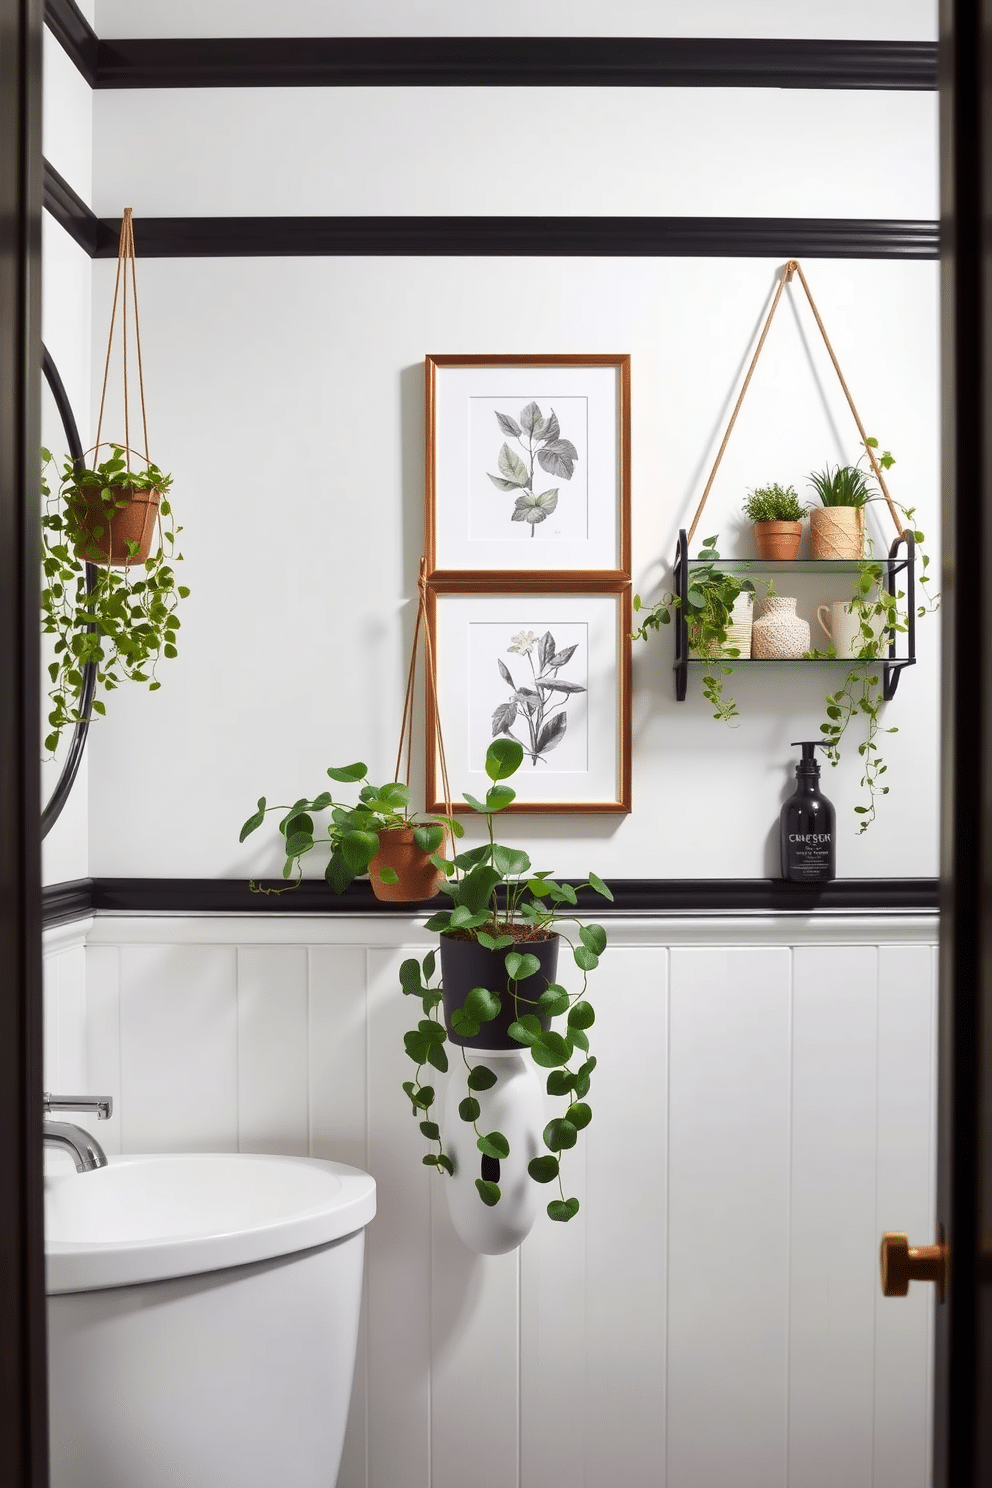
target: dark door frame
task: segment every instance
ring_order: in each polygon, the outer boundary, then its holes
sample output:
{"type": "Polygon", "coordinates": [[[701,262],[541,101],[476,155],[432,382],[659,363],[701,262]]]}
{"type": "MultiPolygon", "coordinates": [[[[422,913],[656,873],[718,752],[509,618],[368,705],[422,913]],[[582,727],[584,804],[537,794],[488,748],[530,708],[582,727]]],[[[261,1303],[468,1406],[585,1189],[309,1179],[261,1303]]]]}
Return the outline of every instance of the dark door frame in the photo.
{"type": "Polygon", "coordinates": [[[992,1294],[988,1251],[992,1238],[992,1175],[989,1171],[992,1085],[992,651],[992,377],[992,256],[989,223],[992,210],[992,0],[941,0],[940,73],[942,263],[943,595],[943,731],[938,1163],[937,1236],[949,1244],[950,1264],[946,1300],[937,1305],[934,1458],[934,1488],[975,1488],[992,1482],[992,1294]]]}
{"type": "Polygon", "coordinates": [[[40,0],[0,0],[0,1481],[23,1488],[44,1488],[48,1483],[47,1400],[41,1135],[42,1043],[40,793],[40,639],[38,615],[39,485],[41,339],[40,306],[42,167],[41,138],[41,65],[42,9],[40,0]]]}

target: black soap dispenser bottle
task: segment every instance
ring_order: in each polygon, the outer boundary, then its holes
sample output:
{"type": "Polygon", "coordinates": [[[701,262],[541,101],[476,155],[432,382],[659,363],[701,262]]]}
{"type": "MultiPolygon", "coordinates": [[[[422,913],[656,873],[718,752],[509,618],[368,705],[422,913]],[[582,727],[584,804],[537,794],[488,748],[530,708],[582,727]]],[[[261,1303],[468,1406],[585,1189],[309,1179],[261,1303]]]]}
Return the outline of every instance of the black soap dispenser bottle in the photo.
{"type": "Polygon", "coordinates": [[[821,795],[819,787],[820,768],[815,755],[815,747],[823,747],[820,741],[794,741],[794,747],[802,748],[802,759],[796,767],[797,786],[794,794],[783,804],[780,820],[781,864],[783,879],[799,883],[825,882],[835,878],[835,814],[833,805],[821,795]]]}

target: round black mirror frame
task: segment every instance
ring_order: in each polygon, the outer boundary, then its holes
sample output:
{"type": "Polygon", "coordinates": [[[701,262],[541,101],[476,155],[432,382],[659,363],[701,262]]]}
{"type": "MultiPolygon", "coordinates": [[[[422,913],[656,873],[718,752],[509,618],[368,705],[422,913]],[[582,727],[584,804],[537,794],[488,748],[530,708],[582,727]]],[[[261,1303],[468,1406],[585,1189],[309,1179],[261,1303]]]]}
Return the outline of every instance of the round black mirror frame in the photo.
{"type": "MultiPolygon", "coordinates": [[[[86,743],[96,682],[97,667],[95,662],[87,662],[83,670],[83,681],[79,710],[83,718],[76,723],[61,774],[50,799],[42,812],[40,837],[45,838],[63,810],[79,769],[86,743]]],[[[42,346],[42,366],[43,374],[56,403],[62,423],[69,455],[75,464],[83,461],[83,452],[78,430],[65,388],[54,362],[47,349],[42,346]]],[[[85,591],[90,594],[96,584],[96,568],[88,562],[85,566],[85,591]]],[[[96,628],[91,625],[86,629],[91,632],[96,628]]]]}

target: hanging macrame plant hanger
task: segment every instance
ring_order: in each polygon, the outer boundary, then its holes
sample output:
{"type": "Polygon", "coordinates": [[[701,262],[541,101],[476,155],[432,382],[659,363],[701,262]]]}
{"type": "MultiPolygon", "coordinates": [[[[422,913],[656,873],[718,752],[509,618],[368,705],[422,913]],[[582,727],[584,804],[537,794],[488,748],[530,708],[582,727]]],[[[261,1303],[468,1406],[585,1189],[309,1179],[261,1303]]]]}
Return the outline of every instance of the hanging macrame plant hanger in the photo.
{"type": "Polygon", "coordinates": [[[675,668],[677,701],[684,701],[687,692],[689,647],[686,613],[688,601],[689,567],[688,546],[695,534],[785,288],[797,275],[856,425],[874,475],[895,527],[896,536],[884,565],[885,586],[894,594],[897,575],[905,571],[907,599],[907,657],[897,657],[894,636],[890,638],[889,655],[884,661],[883,694],[887,701],[894,695],[900,671],[915,662],[915,613],[914,568],[915,544],[913,534],[902,522],[899,509],[889,491],[882,468],[876,456],[800,264],[792,258],[785,264],[744,380],[689,528],[680,530],[674,569],[675,590],[681,600],[675,615],[676,649],[675,668]],[[898,557],[899,545],[905,545],[905,556],[898,557]]]}

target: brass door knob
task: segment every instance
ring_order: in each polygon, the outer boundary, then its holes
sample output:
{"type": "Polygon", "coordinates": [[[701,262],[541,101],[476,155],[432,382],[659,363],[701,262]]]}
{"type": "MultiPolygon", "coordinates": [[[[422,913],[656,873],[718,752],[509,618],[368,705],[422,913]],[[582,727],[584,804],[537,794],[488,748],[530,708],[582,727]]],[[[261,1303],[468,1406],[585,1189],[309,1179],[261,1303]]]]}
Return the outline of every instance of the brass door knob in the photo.
{"type": "Polygon", "coordinates": [[[921,1247],[911,1247],[904,1232],[886,1232],[881,1240],[880,1257],[881,1282],[883,1294],[889,1297],[907,1296],[911,1280],[935,1282],[942,1301],[946,1276],[948,1246],[942,1243],[921,1247]]]}

